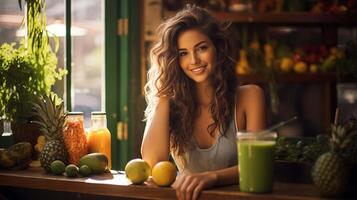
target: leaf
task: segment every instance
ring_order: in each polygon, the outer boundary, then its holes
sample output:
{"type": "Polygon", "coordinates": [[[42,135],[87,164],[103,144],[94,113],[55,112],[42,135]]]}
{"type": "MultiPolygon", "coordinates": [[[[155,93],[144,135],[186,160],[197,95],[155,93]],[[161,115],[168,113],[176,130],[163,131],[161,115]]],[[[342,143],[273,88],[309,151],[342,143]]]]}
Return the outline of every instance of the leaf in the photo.
{"type": "Polygon", "coordinates": [[[31,122],[38,125],[42,128],[46,128],[44,129],[48,130],[46,129],[47,125],[40,121],[33,121],[31,122]]]}
{"type": "Polygon", "coordinates": [[[18,2],[21,12],[22,10],[22,0],[18,0],[18,2]]]}

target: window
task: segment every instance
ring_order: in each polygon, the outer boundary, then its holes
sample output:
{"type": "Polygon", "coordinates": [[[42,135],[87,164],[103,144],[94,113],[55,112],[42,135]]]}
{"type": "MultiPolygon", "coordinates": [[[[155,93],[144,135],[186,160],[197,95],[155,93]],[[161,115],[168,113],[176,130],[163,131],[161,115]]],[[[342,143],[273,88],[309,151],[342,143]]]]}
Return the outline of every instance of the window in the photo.
{"type": "MultiPolygon", "coordinates": [[[[53,90],[66,101],[67,96],[71,96],[71,107],[66,110],[79,111],[84,112],[85,118],[85,127],[89,127],[90,115],[91,111],[96,111],[105,110],[104,77],[104,0],[46,0],[47,28],[51,35],[56,35],[59,41],[59,49],[57,53],[58,61],[58,67],[62,68],[65,67],[66,34],[65,18],[66,2],[71,2],[71,55],[72,61],[71,86],[65,87],[65,80],[58,81],[54,86],[53,90]],[[68,87],[70,87],[71,94],[66,96],[68,87]]],[[[19,42],[24,35],[24,31],[19,29],[25,12],[19,9],[18,1],[10,0],[2,0],[0,10],[0,44],[13,41],[19,42]]]]}
{"type": "Polygon", "coordinates": [[[23,16],[23,12],[21,11],[17,2],[18,1],[8,0],[3,0],[2,2],[1,0],[0,13],[0,45],[4,43],[9,42],[15,41],[19,42],[21,38],[16,36],[16,31],[20,28],[23,16]]]}
{"type": "MultiPolygon", "coordinates": [[[[71,69],[71,86],[65,87],[65,81],[61,81],[55,85],[54,89],[56,93],[64,97],[68,96],[65,88],[70,88],[71,108],[67,108],[68,110],[84,112],[85,122],[85,127],[89,128],[90,114],[93,111],[105,110],[104,97],[104,39],[104,0],[71,0],[71,58],[72,62],[71,69]]],[[[65,18],[66,0],[52,0],[47,2],[47,13],[48,29],[58,36],[60,44],[60,48],[58,53],[59,67],[65,66],[66,35],[65,34],[65,18]]]]}

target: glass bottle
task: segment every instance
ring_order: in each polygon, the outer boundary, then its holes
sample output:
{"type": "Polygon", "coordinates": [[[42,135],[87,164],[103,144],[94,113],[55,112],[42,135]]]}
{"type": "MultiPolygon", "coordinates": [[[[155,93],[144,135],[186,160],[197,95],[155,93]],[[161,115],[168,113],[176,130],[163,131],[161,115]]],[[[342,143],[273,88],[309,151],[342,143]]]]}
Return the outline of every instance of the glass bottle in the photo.
{"type": "Polygon", "coordinates": [[[63,134],[63,138],[68,152],[68,159],[69,163],[77,165],[79,161],[80,158],[85,155],[88,154],[88,145],[86,136],[83,123],[84,119],[83,116],[83,112],[69,112],[67,115],[66,121],[65,122],[65,126],[63,134]]]}
{"type": "Polygon", "coordinates": [[[92,112],[91,115],[91,122],[90,129],[87,135],[87,138],[89,146],[89,151],[92,153],[98,152],[106,155],[108,159],[108,168],[111,169],[112,162],[111,161],[111,134],[109,130],[107,128],[107,124],[106,113],[104,112],[92,112]]]}
{"type": "MultiPolygon", "coordinates": [[[[11,126],[11,122],[7,120],[3,119],[2,122],[3,122],[2,126],[3,124],[2,130],[3,128],[3,132],[0,136],[11,136],[12,134],[11,126]]],[[[0,120],[1,122],[1,117],[0,120]]]]}

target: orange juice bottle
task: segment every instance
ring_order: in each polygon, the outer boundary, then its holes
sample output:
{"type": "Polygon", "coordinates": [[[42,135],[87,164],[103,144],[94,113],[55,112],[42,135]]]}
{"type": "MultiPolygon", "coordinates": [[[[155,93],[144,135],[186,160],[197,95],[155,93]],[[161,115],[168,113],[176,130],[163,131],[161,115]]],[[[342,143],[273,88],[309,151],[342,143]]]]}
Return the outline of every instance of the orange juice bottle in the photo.
{"type": "Polygon", "coordinates": [[[108,168],[111,169],[111,134],[107,128],[106,112],[92,112],[91,115],[91,121],[90,130],[88,131],[87,138],[88,143],[89,147],[89,151],[92,153],[99,152],[97,153],[102,153],[106,155],[108,159],[108,168]]]}

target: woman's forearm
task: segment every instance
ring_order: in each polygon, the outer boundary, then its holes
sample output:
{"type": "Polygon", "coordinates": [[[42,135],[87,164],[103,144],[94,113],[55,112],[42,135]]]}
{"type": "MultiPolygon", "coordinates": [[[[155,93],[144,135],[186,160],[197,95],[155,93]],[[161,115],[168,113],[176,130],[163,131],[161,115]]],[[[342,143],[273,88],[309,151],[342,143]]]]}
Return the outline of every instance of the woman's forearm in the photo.
{"type": "Polygon", "coordinates": [[[239,176],[238,167],[236,164],[235,166],[227,168],[214,171],[212,171],[216,176],[217,177],[216,184],[214,185],[219,186],[233,184],[238,184],[239,180],[239,176]]]}

